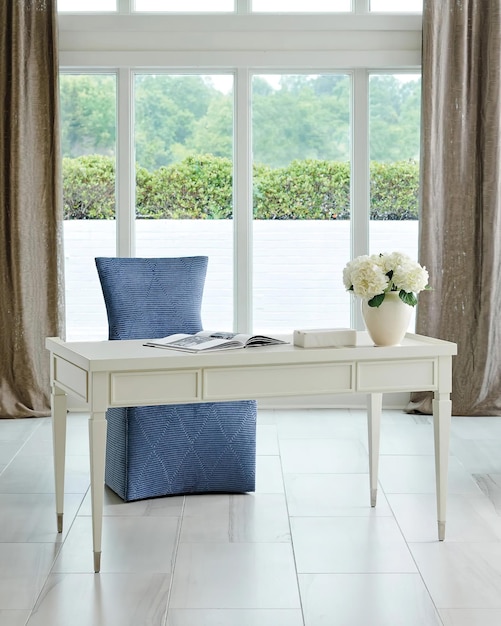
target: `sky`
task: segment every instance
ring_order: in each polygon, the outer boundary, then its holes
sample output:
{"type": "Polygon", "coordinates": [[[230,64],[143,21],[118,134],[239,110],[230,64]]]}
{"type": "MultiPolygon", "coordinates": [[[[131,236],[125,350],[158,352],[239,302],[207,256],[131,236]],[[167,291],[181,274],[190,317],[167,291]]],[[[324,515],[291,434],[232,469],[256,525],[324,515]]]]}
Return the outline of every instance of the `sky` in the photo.
{"type": "MultiPolygon", "coordinates": [[[[263,12],[276,11],[307,11],[311,12],[318,11],[350,11],[350,0],[254,0],[253,5],[254,10],[263,12]]],[[[136,0],[136,11],[203,11],[209,5],[214,11],[232,11],[234,4],[233,0],[136,0]]],[[[58,10],[63,11],[116,11],[117,0],[58,0],[58,10]]],[[[409,12],[421,12],[423,0],[371,0],[371,10],[376,11],[409,12]]]]}

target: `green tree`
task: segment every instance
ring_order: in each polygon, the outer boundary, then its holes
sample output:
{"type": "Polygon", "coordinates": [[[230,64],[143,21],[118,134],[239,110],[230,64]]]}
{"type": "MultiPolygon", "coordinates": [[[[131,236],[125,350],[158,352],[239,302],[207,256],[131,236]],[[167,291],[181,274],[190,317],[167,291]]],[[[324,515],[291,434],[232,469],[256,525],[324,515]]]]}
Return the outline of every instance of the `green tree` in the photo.
{"type": "Polygon", "coordinates": [[[349,79],[345,76],[329,81],[329,77],[323,77],[318,83],[319,77],[301,76],[282,76],[279,88],[271,91],[263,90],[261,82],[257,83],[258,89],[253,95],[253,149],[255,161],[276,167],[282,167],[296,159],[323,159],[340,161],[349,160],[349,79]]]}
{"type": "Polygon", "coordinates": [[[418,159],[419,155],[420,127],[420,79],[403,82],[393,75],[374,75],[370,81],[370,155],[372,161],[398,161],[408,159],[418,159]]]}
{"type": "MultiPolygon", "coordinates": [[[[282,168],[295,159],[320,159],[348,161],[350,153],[350,81],[348,76],[340,74],[286,75],[271,83],[265,76],[255,76],[252,84],[253,148],[255,161],[282,168]]],[[[179,161],[190,155],[209,154],[231,158],[233,151],[233,97],[216,89],[208,76],[190,75],[142,74],[135,78],[135,137],[136,159],[141,166],[150,170],[179,161]]],[[[77,156],[83,154],[115,154],[116,86],[114,76],[101,74],[87,75],[63,75],[61,79],[62,126],[63,156],[77,156]]],[[[420,79],[403,81],[394,75],[373,75],[370,80],[371,116],[371,160],[396,161],[419,158],[420,79]]]]}
{"type": "Polygon", "coordinates": [[[184,147],[179,145],[173,149],[179,157],[200,154],[210,154],[231,159],[233,154],[233,101],[232,96],[219,93],[211,99],[205,116],[194,123],[193,130],[184,147]]]}
{"type": "Polygon", "coordinates": [[[195,123],[206,115],[211,101],[219,92],[200,76],[154,75],[140,75],[136,77],[135,122],[136,160],[141,166],[151,170],[175,162],[179,159],[179,146],[185,146],[191,137],[195,128],[195,123]]]}
{"type": "Polygon", "coordinates": [[[116,138],[116,82],[114,76],[97,74],[92,75],[84,74],[62,74],[60,78],[61,124],[61,137],[62,153],[64,157],[74,157],[86,154],[114,155],[116,138]]]}

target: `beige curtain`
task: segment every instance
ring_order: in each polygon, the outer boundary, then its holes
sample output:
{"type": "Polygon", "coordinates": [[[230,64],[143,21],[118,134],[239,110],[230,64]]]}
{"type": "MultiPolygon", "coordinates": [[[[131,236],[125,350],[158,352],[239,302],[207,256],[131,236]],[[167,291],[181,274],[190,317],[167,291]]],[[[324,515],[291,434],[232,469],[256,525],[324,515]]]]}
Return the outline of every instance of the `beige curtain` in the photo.
{"type": "Polygon", "coordinates": [[[58,79],[56,9],[56,0],[1,0],[0,5],[0,331],[0,417],[10,418],[50,415],[49,360],[44,345],[46,336],[61,336],[63,331],[62,232],[62,196],[61,192],[58,123],[58,79]]]}
{"type": "MultiPolygon", "coordinates": [[[[501,415],[501,13],[500,0],[425,0],[423,17],[422,186],[420,260],[428,267],[434,291],[420,295],[417,317],[417,333],[457,342],[458,354],[453,363],[453,415],[501,415]]],[[[414,394],[409,410],[431,412],[430,394],[414,394]]]]}

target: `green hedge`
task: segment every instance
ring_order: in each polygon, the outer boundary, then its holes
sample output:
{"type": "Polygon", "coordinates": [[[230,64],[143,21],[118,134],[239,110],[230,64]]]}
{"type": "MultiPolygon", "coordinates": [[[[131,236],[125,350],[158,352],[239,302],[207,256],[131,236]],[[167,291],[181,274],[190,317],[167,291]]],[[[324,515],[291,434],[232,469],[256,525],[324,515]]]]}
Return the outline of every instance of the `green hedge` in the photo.
{"type": "Polygon", "coordinates": [[[115,174],[114,161],[108,157],[97,155],[91,155],[77,158],[63,158],[62,168],[63,176],[63,197],[64,219],[113,219],[115,214],[115,174]]]}
{"type": "MultiPolygon", "coordinates": [[[[232,165],[229,159],[205,155],[197,157],[188,157],[179,163],[150,172],[138,166],[136,172],[137,217],[153,219],[227,219],[232,217],[232,165]]],[[[350,167],[348,163],[314,160],[297,160],[282,168],[272,168],[262,165],[254,166],[254,218],[267,220],[294,219],[348,219],[350,215],[350,167]]],[[[64,219],[113,219],[115,211],[114,176],[114,161],[109,157],[94,155],[63,160],[64,219]]],[[[418,196],[419,174],[417,162],[371,163],[371,219],[388,220],[418,219],[418,196]]]]}

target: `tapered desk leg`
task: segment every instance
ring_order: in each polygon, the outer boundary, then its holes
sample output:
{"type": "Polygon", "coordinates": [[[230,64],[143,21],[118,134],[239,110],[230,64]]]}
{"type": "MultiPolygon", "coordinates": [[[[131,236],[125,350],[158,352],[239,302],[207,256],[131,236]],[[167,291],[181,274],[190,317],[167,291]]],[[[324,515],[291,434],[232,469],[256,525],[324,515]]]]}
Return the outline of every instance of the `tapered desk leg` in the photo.
{"type": "Polygon", "coordinates": [[[89,423],[90,465],[91,489],[92,517],[93,544],[94,560],[94,570],[97,574],[100,570],[101,560],[102,524],[104,497],[104,479],[105,455],[107,424],[104,412],[92,412],[90,416],[89,423]]]}
{"type": "Polygon", "coordinates": [[[53,383],[51,393],[53,449],[56,506],[57,532],[61,533],[63,528],[64,494],[65,461],[66,439],[67,403],[66,394],[53,383]]]}
{"type": "Polygon", "coordinates": [[[434,441],[435,453],[436,486],[437,504],[438,534],[439,541],[445,540],[446,513],[446,504],[448,473],[449,447],[450,437],[452,404],[448,393],[446,394],[435,393],[435,397],[433,401],[434,441]]]}
{"type": "Polygon", "coordinates": [[[380,436],[380,429],[382,405],[382,393],[373,393],[368,396],[367,405],[368,431],[369,463],[370,484],[371,506],[375,508],[377,499],[378,471],[380,436]]]}

